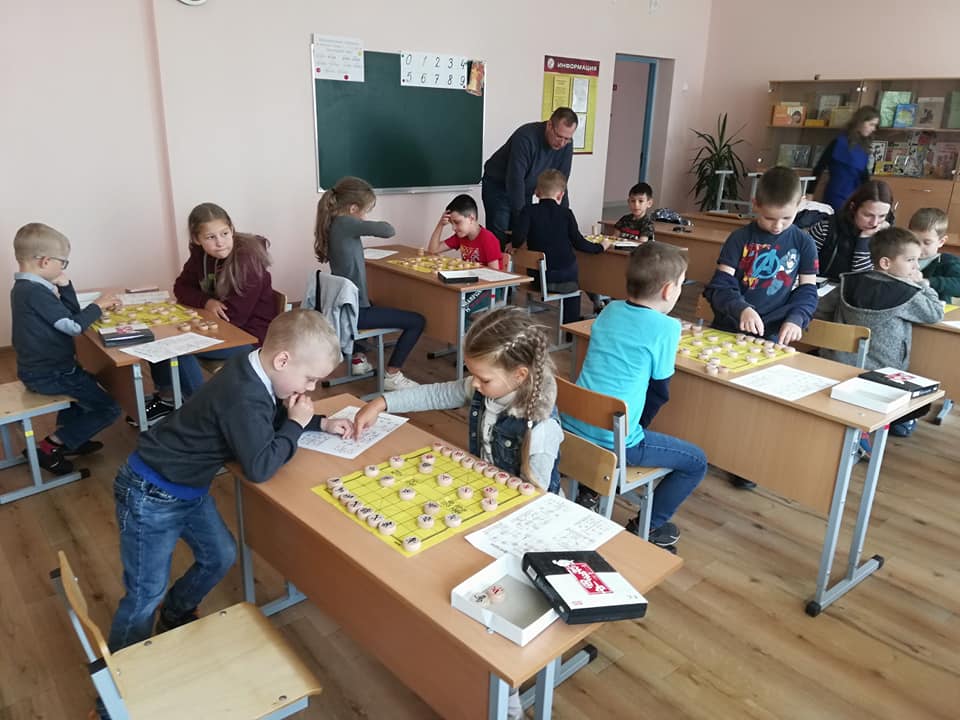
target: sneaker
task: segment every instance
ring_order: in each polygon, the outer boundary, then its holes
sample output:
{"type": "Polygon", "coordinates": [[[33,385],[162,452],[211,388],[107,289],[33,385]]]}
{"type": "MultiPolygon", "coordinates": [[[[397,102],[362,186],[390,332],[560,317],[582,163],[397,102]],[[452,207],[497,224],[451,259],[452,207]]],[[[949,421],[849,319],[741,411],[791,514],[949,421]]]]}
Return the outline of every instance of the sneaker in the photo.
{"type": "Polygon", "coordinates": [[[857,454],[856,461],[858,462],[862,460],[870,460],[872,449],[872,445],[869,433],[862,431],[857,449],[857,454]]]}
{"type": "MultiPolygon", "coordinates": [[[[666,522],[658,528],[649,530],[648,541],[662,548],[669,549],[676,545],[680,535],[680,532],[676,525],[670,522],[666,522]]],[[[628,521],[625,526],[626,531],[638,536],[641,535],[639,516],[637,516],[628,521]]]]}
{"type": "Polygon", "coordinates": [[[893,423],[890,425],[889,432],[892,435],[898,437],[909,437],[914,431],[918,421],[914,419],[901,422],[893,423]]]}
{"type": "Polygon", "coordinates": [[[350,374],[354,376],[364,375],[372,372],[374,368],[368,361],[365,355],[361,353],[357,353],[352,356],[350,370],[350,374]]]}
{"type": "Polygon", "coordinates": [[[419,386],[420,384],[406,377],[400,370],[392,374],[386,373],[384,379],[384,391],[394,391],[414,388],[419,386]]]}
{"type": "MultiPolygon", "coordinates": [[[[63,447],[51,446],[49,450],[45,450],[37,446],[37,454],[40,467],[56,475],[65,475],[74,472],[74,468],[72,463],[64,457],[63,447]]],[[[25,449],[22,454],[27,458],[27,452],[25,449]]]]}
{"type": "Polygon", "coordinates": [[[756,483],[740,476],[730,473],[728,476],[728,480],[732,486],[738,489],[742,489],[747,490],[756,488],[756,483]]]}
{"type": "Polygon", "coordinates": [[[522,706],[518,689],[514,688],[511,689],[508,697],[507,720],[523,720],[525,717],[522,706]]]}
{"type": "Polygon", "coordinates": [[[196,608],[179,617],[173,617],[167,612],[166,606],[162,606],[158,615],[155,630],[157,634],[161,634],[199,619],[196,608]]]}
{"type": "MultiPolygon", "coordinates": [[[[173,405],[162,399],[156,392],[151,399],[146,404],[146,414],[148,427],[155,424],[164,417],[169,414],[175,409],[173,405]]],[[[137,419],[127,415],[126,422],[133,427],[138,427],[139,423],[137,419]]]]}
{"type": "Polygon", "coordinates": [[[63,446],[63,453],[65,457],[74,457],[87,455],[98,452],[103,449],[103,443],[98,441],[88,440],[77,448],[72,450],[63,446]]]}
{"type": "Polygon", "coordinates": [[[595,512],[599,510],[600,500],[600,495],[596,492],[589,488],[581,486],[578,491],[578,494],[575,501],[578,504],[590,510],[595,512]]]}

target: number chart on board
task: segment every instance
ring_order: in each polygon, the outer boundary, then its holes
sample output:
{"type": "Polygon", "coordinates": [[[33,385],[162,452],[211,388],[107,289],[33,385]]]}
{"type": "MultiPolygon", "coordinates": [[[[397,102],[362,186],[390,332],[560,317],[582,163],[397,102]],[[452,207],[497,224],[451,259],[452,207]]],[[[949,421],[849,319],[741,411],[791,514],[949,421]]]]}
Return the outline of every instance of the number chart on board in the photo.
{"type": "Polygon", "coordinates": [[[466,89],[469,73],[469,62],[468,58],[452,55],[436,53],[410,52],[401,52],[401,74],[400,81],[403,86],[461,90],[466,89]]]}
{"type": "Polygon", "coordinates": [[[541,493],[536,486],[457,449],[435,442],[433,448],[422,448],[337,478],[332,478],[312,489],[315,494],[402,554],[408,557],[439,543],[508,509],[512,509],[541,493]]]}
{"type": "Polygon", "coordinates": [[[681,357],[686,357],[705,364],[705,372],[712,375],[720,375],[742,371],[778,361],[796,352],[795,348],[756,337],[711,329],[684,321],[682,325],[682,333],[677,353],[681,357]]]}

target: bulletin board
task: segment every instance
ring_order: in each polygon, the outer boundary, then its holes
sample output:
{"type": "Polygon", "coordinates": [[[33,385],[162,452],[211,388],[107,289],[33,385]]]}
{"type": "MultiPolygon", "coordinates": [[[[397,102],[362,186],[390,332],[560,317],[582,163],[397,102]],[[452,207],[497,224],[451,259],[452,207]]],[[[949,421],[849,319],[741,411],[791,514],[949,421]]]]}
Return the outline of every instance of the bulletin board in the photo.
{"type": "Polygon", "coordinates": [[[557,107],[570,107],[578,114],[579,122],[573,141],[573,154],[589,154],[593,153],[594,131],[596,120],[596,102],[598,89],[599,61],[555,56],[544,56],[544,67],[542,120],[547,120],[557,107]]]}

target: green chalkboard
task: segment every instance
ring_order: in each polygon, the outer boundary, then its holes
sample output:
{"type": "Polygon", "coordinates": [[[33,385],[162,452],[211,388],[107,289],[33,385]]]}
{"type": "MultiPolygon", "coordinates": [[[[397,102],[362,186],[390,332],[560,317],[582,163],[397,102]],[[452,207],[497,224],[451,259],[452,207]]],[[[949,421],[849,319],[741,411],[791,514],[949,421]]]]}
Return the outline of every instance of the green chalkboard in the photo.
{"type": "Polygon", "coordinates": [[[361,83],[315,79],[315,107],[318,177],[320,189],[328,188],[345,175],[359,176],[378,189],[427,188],[478,184],[482,175],[484,99],[464,91],[400,86],[400,54],[367,51],[364,55],[365,81],[361,83]]]}

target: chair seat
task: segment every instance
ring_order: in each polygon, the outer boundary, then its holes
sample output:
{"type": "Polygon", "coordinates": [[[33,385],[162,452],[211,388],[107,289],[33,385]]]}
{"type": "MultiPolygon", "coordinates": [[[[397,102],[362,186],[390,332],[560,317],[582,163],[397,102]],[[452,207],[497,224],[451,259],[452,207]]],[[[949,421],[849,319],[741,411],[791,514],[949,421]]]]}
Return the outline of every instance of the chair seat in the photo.
{"type": "Polygon", "coordinates": [[[69,404],[73,399],[66,395],[44,395],[31,392],[19,381],[8,382],[0,385],[0,423],[7,416],[32,416],[54,411],[65,403],[69,404]]]}
{"type": "Polygon", "coordinates": [[[653,482],[655,487],[661,479],[673,471],[669,468],[634,466],[627,466],[625,470],[624,487],[621,491],[628,491],[640,486],[644,485],[649,482],[653,482]]]}
{"type": "Polygon", "coordinates": [[[240,603],[194,622],[119,651],[113,657],[131,720],[169,720],[173,718],[203,718],[207,720],[240,720],[262,718],[321,690],[319,682],[287,645],[278,631],[257,608],[248,603],[240,603]]]}
{"type": "Polygon", "coordinates": [[[217,374],[225,365],[227,361],[220,359],[200,359],[199,363],[203,369],[211,375],[217,374]]]}

